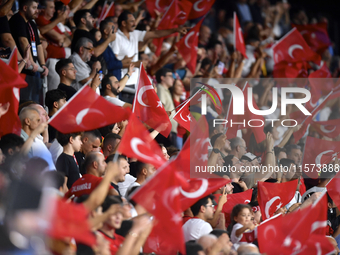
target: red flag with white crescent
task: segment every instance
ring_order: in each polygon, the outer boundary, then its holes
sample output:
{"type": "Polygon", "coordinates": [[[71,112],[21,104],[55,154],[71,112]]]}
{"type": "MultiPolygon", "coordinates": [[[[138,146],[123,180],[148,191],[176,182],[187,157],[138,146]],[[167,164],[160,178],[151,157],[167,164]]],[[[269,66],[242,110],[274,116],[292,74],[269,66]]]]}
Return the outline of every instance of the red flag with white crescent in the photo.
{"type": "Polygon", "coordinates": [[[160,147],[157,143],[151,136],[149,132],[137,118],[133,112],[130,117],[126,130],[118,148],[119,152],[131,158],[136,158],[142,162],[149,163],[153,165],[157,168],[163,165],[166,161],[164,157],[160,147]]]}
{"type": "Polygon", "coordinates": [[[312,120],[311,125],[321,136],[325,136],[331,138],[336,138],[340,133],[340,119],[332,119],[334,120],[322,121],[313,121],[312,120]]]}
{"type": "Polygon", "coordinates": [[[193,5],[190,13],[188,18],[189,20],[198,18],[203,16],[207,14],[209,10],[210,10],[215,2],[215,0],[189,0],[193,5]]]}
{"type": "Polygon", "coordinates": [[[1,60],[0,61],[0,105],[8,105],[8,109],[6,113],[0,117],[0,137],[6,134],[12,133],[20,135],[21,129],[21,123],[18,114],[19,103],[20,97],[20,88],[24,88],[28,85],[18,72],[17,53],[16,47],[12,52],[8,64],[1,60]]]}
{"type": "Polygon", "coordinates": [[[190,100],[187,100],[179,110],[178,109],[176,113],[173,117],[174,121],[175,119],[179,125],[183,126],[186,130],[190,132],[190,127],[194,126],[197,122],[193,116],[191,114],[190,109],[189,111],[190,100]]]}
{"type": "Polygon", "coordinates": [[[170,121],[168,115],[165,110],[162,103],[157,95],[151,82],[142,64],[141,63],[140,70],[140,74],[133,105],[133,111],[139,119],[152,128],[156,130],[165,137],[168,137],[171,131],[172,126],[170,121]]]}
{"type": "Polygon", "coordinates": [[[200,20],[193,28],[189,30],[187,34],[183,37],[181,39],[176,45],[178,49],[178,51],[181,55],[186,63],[187,67],[194,75],[196,68],[197,53],[198,37],[199,33],[201,25],[202,25],[203,19],[200,20]]]}
{"type": "Polygon", "coordinates": [[[109,102],[99,95],[88,86],[84,85],[56,114],[49,120],[49,124],[62,133],[71,133],[92,130],[128,119],[131,113],[130,109],[117,106],[109,102]]]}
{"type": "Polygon", "coordinates": [[[241,26],[240,25],[236,12],[234,12],[234,46],[235,50],[239,51],[247,60],[248,58],[246,54],[246,50],[244,38],[241,26]]]}
{"type": "Polygon", "coordinates": [[[337,207],[340,208],[340,176],[339,165],[338,163],[335,167],[334,172],[338,172],[337,173],[326,186],[327,190],[327,192],[334,202],[337,207]]]}
{"type": "Polygon", "coordinates": [[[295,194],[298,183],[298,179],[293,181],[282,183],[278,183],[258,182],[258,200],[262,215],[262,219],[265,220],[273,216],[276,211],[282,207],[288,204],[293,198],[295,194]]]}

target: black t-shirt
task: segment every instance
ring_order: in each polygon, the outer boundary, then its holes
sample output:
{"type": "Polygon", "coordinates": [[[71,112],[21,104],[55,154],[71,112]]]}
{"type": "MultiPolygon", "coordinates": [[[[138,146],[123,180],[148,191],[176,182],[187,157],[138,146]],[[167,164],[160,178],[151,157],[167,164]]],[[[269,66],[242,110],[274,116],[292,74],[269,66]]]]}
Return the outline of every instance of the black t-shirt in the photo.
{"type": "Polygon", "coordinates": [[[59,89],[65,92],[67,97],[66,98],[67,101],[77,92],[76,89],[71,86],[66,85],[62,83],[60,83],[58,87],[58,89],[59,89]]]}
{"type": "Polygon", "coordinates": [[[56,137],[56,134],[57,130],[53,127],[50,125],[48,126],[49,140],[50,144],[56,137]]]}
{"type": "Polygon", "coordinates": [[[70,189],[74,182],[80,178],[79,171],[78,167],[73,156],[68,155],[64,153],[62,153],[58,158],[56,164],[57,171],[63,172],[68,179],[67,183],[67,187],[70,189]]]}
{"type": "Polygon", "coordinates": [[[11,33],[8,21],[7,16],[2,16],[4,17],[0,17],[0,34],[9,33],[11,33]]]}
{"type": "MultiPolygon", "coordinates": [[[[19,12],[12,16],[12,17],[9,22],[11,33],[15,41],[17,46],[19,46],[20,45],[19,40],[20,37],[26,37],[28,41],[31,46],[31,53],[34,61],[36,62],[38,56],[34,56],[33,53],[32,45],[32,41],[35,41],[36,45],[36,47],[41,44],[38,33],[36,23],[32,20],[31,20],[26,23],[24,19],[21,15],[20,12],[19,12]]],[[[23,51],[25,49],[21,49],[21,47],[18,47],[20,53],[23,57],[25,55],[23,51]]],[[[32,72],[23,70],[24,73],[32,75],[32,72]]]]}
{"type": "Polygon", "coordinates": [[[111,186],[117,191],[120,196],[121,196],[121,194],[119,190],[119,186],[115,184],[112,182],[111,181],[111,186]]]}
{"type": "Polygon", "coordinates": [[[85,155],[81,152],[75,152],[75,156],[78,163],[79,168],[79,172],[83,175],[86,174],[86,169],[85,171],[84,166],[83,164],[85,159],[85,155]]]}
{"type": "Polygon", "coordinates": [[[93,34],[88,31],[81,29],[77,29],[74,33],[72,41],[71,48],[72,53],[74,52],[75,48],[76,45],[79,39],[84,37],[89,39],[93,42],[93,46],[96,47],[98,45],[96,40],[93,34]]]}

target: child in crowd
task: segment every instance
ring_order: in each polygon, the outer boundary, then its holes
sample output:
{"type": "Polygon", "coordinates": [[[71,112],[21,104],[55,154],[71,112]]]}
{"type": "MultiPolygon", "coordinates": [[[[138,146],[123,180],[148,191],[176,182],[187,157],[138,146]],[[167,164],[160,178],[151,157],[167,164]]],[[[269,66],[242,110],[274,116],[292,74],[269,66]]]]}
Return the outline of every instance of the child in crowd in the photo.
{"type": "Polygon", "coordinates": [[[256,236],[256,229],[254,224],[252,220],[251,219],[253,215],[252,209],[249,205],[243,204],[239,204],[235,206],[234,207],[231,214],[231,216],[232,222],[230,228],[232,229],[231,232],[230,239],[233,244],[234,244],[233,247],[236,251],[241,244],[251,243],[255,240],[256,236]]]}

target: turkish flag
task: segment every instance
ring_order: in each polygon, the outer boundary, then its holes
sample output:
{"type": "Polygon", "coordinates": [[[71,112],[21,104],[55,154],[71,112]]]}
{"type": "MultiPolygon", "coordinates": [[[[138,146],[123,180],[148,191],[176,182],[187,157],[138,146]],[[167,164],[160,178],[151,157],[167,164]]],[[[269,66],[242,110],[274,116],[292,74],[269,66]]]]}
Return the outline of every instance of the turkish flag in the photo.
{"type": "MultiPolygon", "coordinates": [[[[192,7],[192,3],[191,2],[187,0],[183,0],[179,1],[177,0],[173,0],[171,4],[168,8],[164,15],[157,28],[157,30],[162,30],[175,28],[179,26],[184,24],[187,20],[187,19],[192,7]]],[[[158,48],[155,53],[158,57],[159,56],[161,52],[162,45],[164,38],[158,38],[153,40],[153,44],[158,48]]]]}
{"type": "Polygon", "coordinates": [[[331,44],[331,43],[330,39],[328,35],[327,28],[328,24],[326,23],[316,23],[318,24],[314,24],[300,25],[292,24],[292,26],[297,28],[297,29],[303,37],[306,42],[311,48],[314,51],[321,55],[331,44]]]}
{"type": "Polygon", "coordinates": [[[260,127],[261,123],[265,123],[263,115],[257,115],[253,113],[248,109],[252,102],[254,110],[259,110],[254,98],[255,97],[251,97],[249,93],[252,89],[247,82],[242,89],[243,93],[244,102],[244,115],[233,115],[234,109],[234,102],[236,105],[236,107],[239,107],[239,102],[234,101],[234,97],[230,100],[227,118],[229,127],[228,126],[226,134],[229,139],[236,137],[238,129],[250,128],[254,135],[257,143],[260,143],[267,138],[263,130],[264,126],[260,127]],[[251,103],[248,99],[248,92],[250,97],[252,101],[251,103]],[[241,124],[230,124],[233,123],[245,123],[245,125],[241,124]],[[253,126],[247,127],[249,122],[253,126]]]}
{"type": "Polygon", "coordinates": [[[20,95],[19,89],[27,86],[27,84],[18,72],[17,55],[17,49],[15,48],[12,52],[9,61],[8,65],[3,61],[0,60],[0,104],[3,105],[9,103],[9,109],[5,114],[0,117],[0,137],[7,134],[12,133],[20,135],[21,131],[21,125],[20,120],[18,114],[20,95]]]}
{"type": "Polygon", "coordinates": [[[276,211],[282,207],[288,204],[293,198],[295,194],[298,183],[298,179],[293,181],[282,183],[276,183],[258,182],[258,200],[262,215],[262,219],[265,220],[273,216],[276,211]]]}
{"type": "Polygon", "coordinates": [[[178,49],[178,51],[181,55],[186,63],[187,66],[190,71],[194,74],[196,69],[197,53],[198,37],[201,25],[203,21],[203,19],[202,19],[183,37],[181,39],[176,45],[178,49]]]}
{"type": "Polygon", "coordinates": [[[234,49],[238,51],[247,59],[249,59],[248,58],[246,54],[246,49],[245,45],[244,38],[240,24],[237,15],[235,11],[234,14],[234,49]]]}
{"type": "MultiPolygon", "coordinates": [[[[306,108],[311,114],[306,116],[305,117],[303,121],[302,127],[297,131],[293,133],[295,141],[296,144],[304,135],[305,134],[309,124],[310,124],[314,117],[321,110],[322,110],[328,101],[338,97],[340,96],[340,90],[336,90],[334,89],[328,94],[320,104],[313,108],[312,108],[316,103],[313,105],[311,105],[311,100],[305,104],[306,108]]],[[[295,112],[294,111],[291,115],[291,116],[296,117],[297,117],[296,113],[298,116],[302,116],[303,113],[299,111],[295,112]],[[296,115],[292,115],[293,114],[295,114],[296,115]]],[[[302,122],[297,121],[300,125],[302,122]]]]}
{"type": "Polygon", "coordinates": [[[140,70],[140,74],[137,89],[135,95],[133,106],[133,111],[139,119],[145,123],[152,128],[156,130],[160,133],[165,137],[168,137],[171,131],[172,126],[168,116],[164,108],[162,103],[159,99],[149,78],[142,64],[141,63],[140,70]]]}
{"type": "Polygon", "coordinates": [[[145,1],[147,9],[150,14],[153,18],[156,18],[156,15],[155,10],[156,10],[160,13],[164,13],[167,9],[171,3],[173,1],[169,0],[147,0],[145,1]]]}
{"type": "MultiPolygon", "coordinates": [[[[334,202],[339,209],[340,207],[340,172],[338,172],[331,180],[326,186],[327,188],[327,192],[334,202]]],[[[338,166],[337,165],[339,171],[339,164],[338,166]]]]}
{"type": "Polygon", "coordinates": [[[208,13],[208,12],[212,7],[215,1],[216,0],[189,0],[193,5],[190,13],[188,18],[189,20],[198,18],[203,16],[208,13]]]}
{"type": "Polygon", "coordinates": [[[152,231],[143,249],[145,253],[149,253],[154,252],[158,254],[174,254],[178,251],[185,255],[184,238],[182,228],[182,219],[181,214],[182,212],[180,200],[180,182],[175,173],[174,169],[176,166],[173,161],[169,161],[138,189],[132,194],[131,199],[142,206],[155,217],[156,222],[152,231]]]}
{"type": "Polygon", "coordinates": [[[137,118],[135,114],[131,114],[126,130],[117,150],[128,157],[135,158],[143,162],[153,164],[157,169],[166,162],[160,147],[157,143],[151,136],[149,132],[137,118]]]}
{"type": "Polygon", "coordinates": [[[274,64],[278,63],[282,61],[291,62],[311,61],[316,63],[320,63],[321,57],[313,51],[310,48],[296,28],[294,28],[281,39],[273,45],[273,50],[274,64]]]}
{"type": "MultiPolygon", "coordinates": [[[[238,204],[246,204],[250,203],[252,195],[253,190],[252,189],[248,189],[248,190],[243,192],[232,194],[228,194],[227,197],[227,201],[224,205],[222,211],[224,213],[231,214],[233,207],[238,204]]],[[[218,200],[221,195],[222,194],[215,194],[216,201],[218,201],[218,200]]]]}
{"type": "Polygon", "coordinates": [[[190,128],[191,126],[195,126],[197,122],[193,116],[192,116],[190,111],[189,108],[189,100],[187,100],[183,105],[176,113],[173,117],[174,121],[175,119],[179,125],[183,126],[186,130],[190,132],[190,128]]]}
{"type": "Polygon", "coordinates": [[[181,207],[183,211],[191,206],[200,199],[210,194],[230,182],[230,180],[223,178],[211,178],[214,177],[220,177],[209,173],[196,173],[196,166],[199,166],[200,170],[207,166],[209,134],[209,128],[204,116],[200,118],[200,119],[197,125],[195,125],[189,137],[181,150],[175,159],[176,169],[179,176],[181,178],[187,183],[180,187],[181,207]]]}
{"type": "MultiPolygon", "coordinates": [[[[311,91],[312,97],[316,97],[314,98],[317,99],[328,94],[331,90],[335,88],[335,82],[334,82],[330,73],[324,62],[320,69],[317,70],[311,73],[308,77],[309,86],[311,87],[311,91]]],[[[317,100],[312,100],[315,102],[317,100]]]]}
{"type": "Polygon", "coordinates": [[[331,138],[336,138],[340,133],[340,119],[332,119],[334,120],[322,121],[313,121],[312,120],[311,125],[320,135],[325,136],[331,138]]]}
{"type": "Polygon", "coordinates": [[[340,153],[340,143],[333,141],[328,141],[308,136],[305,143],[305,146],[303,160],[302,164],[304,173],[312,178],[318,178],[318,173],[319,169],[323,167],[323,165],[331,162],[334,157],[340,153]]]}
{"type": "Polygon", "coordinates": [[[292,82],[297,78],[304,78],[304,76],[308,77],[308,73],[307,71],[308,67],[306,62],[296,62],[292,63],[284,61],[282,61],[274,65],[273,76],[275,78],[288,78],[287,81],[292,82]]]}
{"type": "Polygon", "coordinates": [[[56,114],[49,120],[49,124],[62,133],[71,133],[92,130],[125,120],[129,118],[131,111],[127,108],[116,106],[109,102],[99,95],[88,86],[84,85],[56,114]]]}
{"type": "Polygon", "coordinates": [[[282,254],[286,255],[296,252],[295,254],[301,254],[305,255],[310,254],[326,254],[324,251],[330,250],[330,246],[324,240],[326,232],[327,220],[327,199],[324,194],[317,203],[302,210],[298,210],[284,216],[278,216],[262,223],[258,228],[258,239],[260,251],[261,253],[265,253],[271,255],[277,254],[279,249],[281,255],[282,254]],[[319,252],[308,252],[317,250],[319,252]]]}
{"type": "Polygon", "coordinates": [[[47,230],[47,235],[51,237],[56,239],[73,238],[77,241],[81,243],[85,244],[89,246],[96,244],[96,240],[95,236],[92,232],[88,221],[88,217],[89,213],[83,204],[78,204],[66,202],[65,200],[60,199],[56,199],[55,204],[55,208],[53,212],[52,216],[50,220],[50,224],[47,230]]]}

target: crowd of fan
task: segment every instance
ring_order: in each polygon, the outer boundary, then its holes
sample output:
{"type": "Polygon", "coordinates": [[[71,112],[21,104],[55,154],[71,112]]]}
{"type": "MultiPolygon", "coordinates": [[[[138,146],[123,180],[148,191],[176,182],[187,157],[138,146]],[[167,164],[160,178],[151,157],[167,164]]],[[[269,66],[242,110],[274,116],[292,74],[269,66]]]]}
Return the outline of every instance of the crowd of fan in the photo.
{"type": "MultiPolygon", "coordinates": [[[[22,127],[21,136],[9,133],[0,139],[0,172],[1,206],[6,212],[6,220],[22,233],[30,232],[36,227],[22,222],[30,220],[29,215],[15,217],[17,210],[33,208],[37,202],[31,197],[24,201],[14,194],[25,185],[30,186],[30,192],[43,183],[60,196],[73,199],[78,203],[83,203],[90,213],[89,220],[97,239],[96,248],[66,240],[47,240],[45,249],[55,254],[138,254],[152,228],[152,224],[142,207],[128,200],[128,196],[157,171],[153,165],[119,156],[117,163],[111,163],[128,124],[128,120],[98,129],[81,133],[63,134],[48,125],[48,121],[83,86],[89,86],[110,102],[118,106],[132,108],[133,101],[140,65],[144,66],[165,109],[169,114],[190,95],[190,78],[208,78],[211,84],[217,84],[217,78],[270,78],[274,63],[268,46],[291,30],[291,23],[304,24],[328,21],[323,17],[309,19],[303,9],[292,9],[288,3],[270,3],[266,0],[217,1],[205,19],[199,33],[196,71],[192,74],[186,67],[186,63],[177,51],[176,41],[188,31],[185,27],[156,31],[162,14],[158,13],[156,18],[152,18],[147,11],[145,4],[138,2],[116,3],[105,19],[100,20],[102,10],[110,4],[100,0],[45,1],[31,0],[10,0],[0,2],[0,47],[18,48],[19,71],[25,74],[28,86],[20,91],[19,115],[22,127]],[[245,36],[247,60],[233,48],[233,11],[237,12],[245,36]],[[160,58],[156,56],[152,39],[164,37],[160,58]],[[44,81],[48,89],[45,95],[43,87],[44,81]],[[55,184],[49,185],[50,179],[55,184]]],[[[279,209],[278,213],[289,213],[315,200],[332,176],[326,174],[315,181],[302,178],[301,173],[303,138],[299,145],[295,144],[292,135],[299,127],[286,128],[281,126],[265,127],[267,138],[264,146],[256,143],[253,136],[246,144],[247,131],[239,131],[239,137],[227,140],[223,125],[215,125],[209,120],[209,136],[212,148],[221,152],[211,154],[208,162],[222,166],[235,166],[238,170],[225,177],[233,181],[215,192],[222,195],[217,205],[212,195],[198,201],[183,214],[183,229],[188,254],[260,254],[256,244],[244,244],[241,240],[242,233],[248,229],[253,230],[261,221],[261,212],[253,212],[251,207],[258,206],[256,182],[263,179],[247,176],[240,170],[241,166],[259,166],[262,155],[264,164],[281,165],[291,169],[286,173],[267,176],[264,180],[271,182],[286,182],[299,178],[299,184],[294,199],[287,205],[279,209]],[[225,227],[224,217],[219,217],[223,204],[227,202],[227,194],[239,193],[253,188],[253,196],[250,205],[239,205],[234,207],[229,228],[225,227]]],[[[158,135],[156,139],[167,159],[177,156],[189,133],[172,119],[172,130],[168,139],[158,135]]],[[[260,109],[268,109],[271,105],[271,89],[276,83],[268,79],[253,85],[256,101],[260,109]]],[[[339,244],[339,210],[329,197],[329,237],[338,251],[336,240],[339,244]]],[[[8,223],[1,225],[0,242],[8,249],[33,249],[31,244],[24,247],[13,239],[21,239],[7,234],[8,223]]],[[[334,77],[338,77],[339,61],[331,46],[322,53],[322,58],[334,77]]],[[[335,99],[317,115],[318,120],[339,119],[339,100],[335,99]]],[[[220,96],[224,105],[222,115],[218,116],[212,107],[208,107],[208,119],[225,117],[230,96],[221,91],[220,96]]],[[[310,128],[310,136],[322,138],[310,128]]],[[[198,22],[194,20],[186,23],[188,27],[198,22]]],[[[6,111],[2,105],[0,116],[6,111]]],[[[279,112],[272,119],[278,119],[279,112]]],[[[340,141],[340,137],[333,140],[340,141]]]]}

